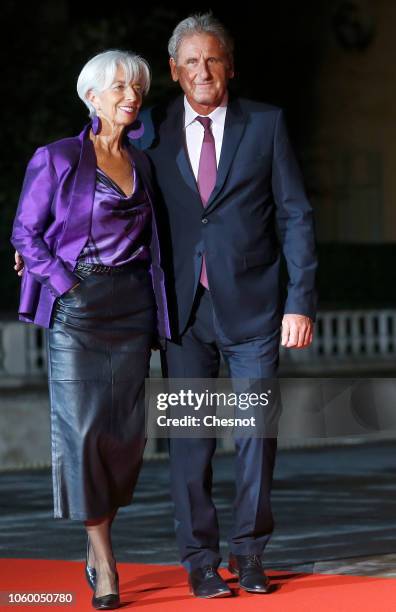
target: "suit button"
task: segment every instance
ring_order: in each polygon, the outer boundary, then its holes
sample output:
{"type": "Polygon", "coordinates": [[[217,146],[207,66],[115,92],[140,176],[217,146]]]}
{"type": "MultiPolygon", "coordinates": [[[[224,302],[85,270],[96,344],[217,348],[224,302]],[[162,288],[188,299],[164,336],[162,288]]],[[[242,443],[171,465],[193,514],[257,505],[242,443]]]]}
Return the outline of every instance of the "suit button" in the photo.
{"type": "Polygon", "coordinates": [[[206,218],[202,218],[202,222],[203,224],[207,224],[208,223],[208,219],[206,218]]]}

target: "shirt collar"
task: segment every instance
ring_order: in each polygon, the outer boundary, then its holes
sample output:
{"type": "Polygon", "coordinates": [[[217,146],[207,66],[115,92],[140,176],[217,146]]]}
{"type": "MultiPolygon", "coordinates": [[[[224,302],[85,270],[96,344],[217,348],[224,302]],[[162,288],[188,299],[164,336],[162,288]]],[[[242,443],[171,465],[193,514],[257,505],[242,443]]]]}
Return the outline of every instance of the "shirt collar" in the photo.
{"type": "MultiPolygon", "coordinates": [[[[225,117],[227,108],[228,100],[228,93],[226,92],[222,101],[220,105],[213,111],[207,116],[212,119],[212,123],[219,123],[220,125],[224,125],[225,117]]],[[[184,125],[185,128],[194,122],[198,114],[191,106],[187,99],[184,95],[184,106],[185,110],[184,125]]]]}

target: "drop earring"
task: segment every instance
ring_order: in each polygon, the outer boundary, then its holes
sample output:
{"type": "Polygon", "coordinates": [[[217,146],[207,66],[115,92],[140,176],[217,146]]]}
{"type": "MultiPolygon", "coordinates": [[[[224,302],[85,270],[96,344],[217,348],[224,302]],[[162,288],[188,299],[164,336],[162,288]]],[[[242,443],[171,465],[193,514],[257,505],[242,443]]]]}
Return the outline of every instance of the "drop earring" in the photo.
{"type": "Polygon", "coordinates": [[[92,120],[92,128],[91,128],[94,135],[97,135],[101,130],[101,121],[100,119],[96,114],[92,120]]]}

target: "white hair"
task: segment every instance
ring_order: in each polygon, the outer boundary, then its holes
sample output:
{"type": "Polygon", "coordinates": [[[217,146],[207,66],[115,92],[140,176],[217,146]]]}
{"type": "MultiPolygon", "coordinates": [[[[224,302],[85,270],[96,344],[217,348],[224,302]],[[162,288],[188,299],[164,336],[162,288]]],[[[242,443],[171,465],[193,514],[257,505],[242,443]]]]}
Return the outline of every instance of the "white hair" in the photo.
{"type": "Polygon", "coordinates": [[[114,80],[118,68],[122,67],[125,74],[125,81],[128,83],[132,81],[140,83],[144,95],[148,93],[151,81],[150,67],[146,60],[136,54],[129,52],[117,50],[108,50],[93,57],[85,64],[79,75],[77,82],[77,92],[80,98],[88,108],[90,117],[96,116],[96,110],[91,102],[87,98],[88,91],[100,92],[110,87],[114,80]]]}
{"type": "Polygon", "coordinates": [[[177,54],[181,43],[184,38],[196,34],[210,34],[216,37],[225,49],[231,61],[233,61],[233,53],[234,47],[233,40],[228,32],[221,22],[215,18],[211,12],[201,14],[194,14],[183,20],[176,26],[168,43],[168,52],[170,57],[177,61],[177,54]]]}

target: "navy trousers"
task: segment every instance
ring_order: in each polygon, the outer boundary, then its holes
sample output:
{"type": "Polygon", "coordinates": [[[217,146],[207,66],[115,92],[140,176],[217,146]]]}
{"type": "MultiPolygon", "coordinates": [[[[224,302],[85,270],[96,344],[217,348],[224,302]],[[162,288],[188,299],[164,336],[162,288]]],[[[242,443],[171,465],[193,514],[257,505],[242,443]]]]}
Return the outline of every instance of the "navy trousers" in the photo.
{"type": "MultiPolygon", "coordinates": [[[[234,344],[224,336],[215,315],[209,291],[199,288],[194,311],[189,326],[178,343],[168,342],[165,358],[166,375],[170,378],[213,378],[219,375],[220,353],[228,366],[230,378],[274,378],[278,368],[280,329],[275,330],[270,336],[252,338],[242,343],[234,344]]],[[[216,510],[211,496],[212,480],[212,469],[211,462],[216,446],[216,439],[190,439],[172,438],[170,442],[171,488],[175,509],[175,522],[176,536],[182,563],[188,571],[210,564],[217,567],[221,560],[219,552],[219,531],[216,510]]],[[[271,509],[270,497],[277,442],[276,437],[270,438],[241,438],[235,440],[236,452],[236,489],[233,527],[229,539],[230,550],[235,554],[262,554],[273,530],[274,524],[271,509]]]]}

